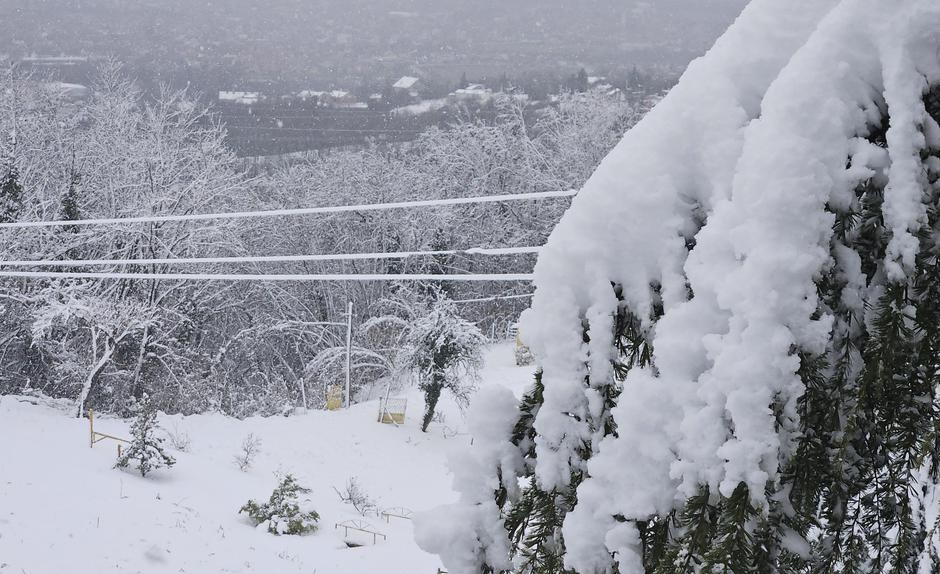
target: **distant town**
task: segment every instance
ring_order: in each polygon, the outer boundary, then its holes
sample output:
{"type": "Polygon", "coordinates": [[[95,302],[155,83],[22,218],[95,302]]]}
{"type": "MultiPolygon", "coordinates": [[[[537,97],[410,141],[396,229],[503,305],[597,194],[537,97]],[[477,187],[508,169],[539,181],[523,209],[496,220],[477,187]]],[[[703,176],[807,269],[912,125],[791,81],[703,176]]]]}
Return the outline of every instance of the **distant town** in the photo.
{"type": "MultiPolygon", "coordinates": [[[[205,91],[205,86],[195,85],[182,86],[198,92],[226,126],[230,145],[240,156],[268,156],[377,143],[411,141],[430,126],[443,126],[460,118],[486,121],[495,117],[497,99],[514,100],[530,113],[552,104],[559,93],[595,90],[614,98],[637,101],[657,96],[669,87],[674,78],[633,70],[624,77],[616,78],[590,74],[581,68],[562,79],[528,79],[517,82],[506,76],[470,80],[465,73],[456,84],[447,87],[438,82],[429,82],[418,75],[404,75],[375,90],[333,85],[292,90],[284,83],[267,82],[260,86],[239,82],[217,90],[205,91]]],[[[36,55],[15,59],[0,55],[0,65],[14,66],[23,73],[43,75],[67,98],[82,99],[89,96],[101,58],[65,55],[36,55]]]]}

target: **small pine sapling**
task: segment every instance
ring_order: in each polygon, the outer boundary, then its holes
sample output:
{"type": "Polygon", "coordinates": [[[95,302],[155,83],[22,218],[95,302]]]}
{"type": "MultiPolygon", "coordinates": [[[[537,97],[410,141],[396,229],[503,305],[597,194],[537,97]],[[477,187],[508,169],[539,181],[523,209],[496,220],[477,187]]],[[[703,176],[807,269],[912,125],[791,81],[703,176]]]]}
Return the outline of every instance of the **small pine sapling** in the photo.
{"type": "Polygon", "coordinates": [[[261,451],[261,440],[250,433],[244,438],[242,445],[242,451],[234,457],[234,461],[242,472],[247,472],[253,464],[256,457],[261,451]]]}
{"type": "Polygon", "coordinates": [[[172,467],[176,462],[174,458],[165,452],[162,438],[156,436],[155,432],[158,427],[156,410],[149,397],[146,393],[136,408],[136,418],[131,428],[132,439],[128,447],[119,458],[115,465],[116,468],[127,468],[135,460],[137,467],[143,477],[153,470],[165,467],[172,467]]]}
{"type": "Polygon", "coordinates": [[[302,487],[292,475],[288,474],[282,480],[271,496],[267,503],[261,503],[251,500],[240,509],[240,513],[246,513],[256,526],[265,525],[268,532],[277,535],[301,535],[313,532],[317,529],[320,516],[316,511],[311,508],[309,499],[300,500],[301,495],[308,494],[310,490],[302,487]]]}

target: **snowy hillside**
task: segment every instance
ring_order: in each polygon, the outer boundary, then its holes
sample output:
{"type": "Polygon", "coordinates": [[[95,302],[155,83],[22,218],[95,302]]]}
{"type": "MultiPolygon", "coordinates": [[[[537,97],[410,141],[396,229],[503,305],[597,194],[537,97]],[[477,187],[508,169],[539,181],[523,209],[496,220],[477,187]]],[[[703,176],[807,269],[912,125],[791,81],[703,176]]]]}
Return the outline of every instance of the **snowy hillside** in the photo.
{"type": "MultiPolygon", "coordinates": [[[[108,440],[88,449],[88,421],[74,419],[74,405],[13,396],[0,397],[0,533],[0,572],[39,574],[110,572],[186,572],[195,573],[233,572],[358,574],[376,572],[395,574],[434,574],[441,565],[437,557],[421,552],[413,542],[410,520],[363,517],[339,499],[332,487],[343,490],[349,478],[354,476],[379,508],[401,507],[419,512],[454,499],[446,466],[447,452],[469,444],[461,414],[451,402],[443,406],[444,420],[433,424],[428,434],[418,431],[423,396],[412,390],[406,424],[398,427],[376,423],[377,403],[360,404],[347,412],[314,411],[304,415],[241,420],[215,415],[160,417],[163,429],[191,439],[189,452],[172,451],[177,466],[146,477],[113,469],[116,444],[108,440]],[[277,474],[290,472],[311,491],[310,497],[321,518],[319,531],[312,535],[276,537],[252,526],[237,510],[250,499],[267,499],[276,484],[277,474]],[[234,460],[249,433],[261,440],[261,449],[251,468],[242,473],[234,460]],[[373,546],[370,535],[353,532],[346,539],[335,523],[362,519],[388,538],[373,546]],[[366,545],[347,549],[346,540],[366,545]]],[[[532,381],[532,368],[516,368],[510,345],[489,349],[480,386],[505,386],[519,394],[532,381]]],[[[127,437],[129,422],[105,417],[96,421],[96,431],[127,437]]]]}

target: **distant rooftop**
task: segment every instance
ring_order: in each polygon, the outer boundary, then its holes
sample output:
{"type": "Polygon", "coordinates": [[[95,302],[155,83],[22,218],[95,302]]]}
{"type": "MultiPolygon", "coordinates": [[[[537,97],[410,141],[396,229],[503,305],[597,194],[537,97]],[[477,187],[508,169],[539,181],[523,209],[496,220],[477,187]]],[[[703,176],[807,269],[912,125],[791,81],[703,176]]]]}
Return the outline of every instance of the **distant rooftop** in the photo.
{"type": "Polygon", "coordinates": [[[395,83],[393,87],[397,89],[411,89],[421,80],[416,77],[404,76],[395,83]]]}

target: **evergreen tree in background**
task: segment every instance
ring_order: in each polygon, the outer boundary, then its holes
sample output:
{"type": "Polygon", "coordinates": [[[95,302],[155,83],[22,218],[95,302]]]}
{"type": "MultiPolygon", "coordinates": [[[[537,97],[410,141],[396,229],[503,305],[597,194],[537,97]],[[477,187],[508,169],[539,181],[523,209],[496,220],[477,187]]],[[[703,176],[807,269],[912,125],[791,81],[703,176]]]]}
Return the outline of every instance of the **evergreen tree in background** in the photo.
{"type": "MultiPolygon", "coordinates": [[[[68,186],[61,199],[61,219],[68,221],[76,221],[81,219],[81,213],[79,205],[79,187],[81,183],[81,175],[75,170],[73,153],[73,164],[70,170],[69,177],[68,186]]],[[[74,226],[68,226],[63,229],[68,232],[74,233],[78,231],[78,227],[74,226]]]]}
{"type": "Polygon", "coordinates": [[[10,161],[0,179],[0,223],[8,223],[16,221],[23,207],[24,195],[23,189],[19,179],[19,174],[14,163],[10,161]]]}
{"type": "Polygon", "coordinates": [[[136,418],[131,428],[132,440],[118,460],[115,466],[119,468],[127,468],[135,460],[137,468],[143,477],[152,471],[165,467],[172,467],[177,461],[165,451],[162,438],[156,436],[154,432],[158,429],[157,420],[157,412],[149,396],[145,393],[137,406],[136,418]]]}

